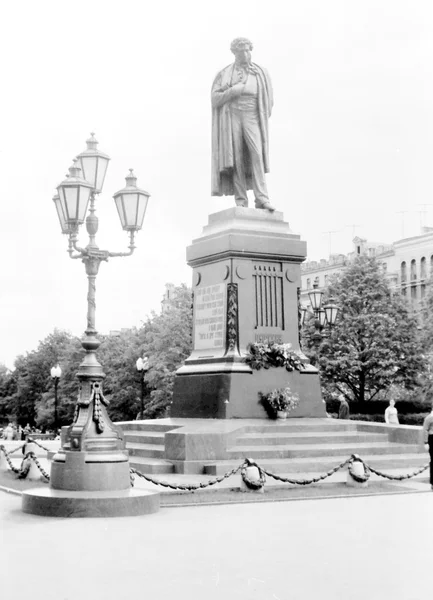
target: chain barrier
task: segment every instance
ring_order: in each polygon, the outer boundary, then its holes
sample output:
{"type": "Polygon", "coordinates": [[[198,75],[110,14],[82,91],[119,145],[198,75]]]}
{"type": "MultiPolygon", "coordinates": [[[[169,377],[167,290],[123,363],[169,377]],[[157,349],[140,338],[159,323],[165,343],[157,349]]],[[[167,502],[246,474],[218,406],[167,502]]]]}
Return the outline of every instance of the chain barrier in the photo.
{"type": "Polygon", "coordinates": [[[412,478],[425,471],[430,467],[430,463],[428,463],[414,472],[405,475],[397,476],[393,476],[379,471],[368,465],[361,459],[364,465],[373,473],[380,477],[385,478],[389,480],[400,481],[412,478]]]}
{"type": "Polygon", "coordinates": [[[195,491],[199,489],[203,489],[219,483],[237,473],[246,463],[246,460],[245,462],[220,477],[198,484],[187,485],[177,484],[171,484],[165,481],[159,481],[140,472],[133,468],[130,468],[130,472],[134,475],[136,475],[155,485],[159,485],[165,487],[176,490],[187,491],[195,491]]]}
{"type": "Polygon", "coordinates": [[[34,453],[28,453],[31,455],[30,457],[36,465],[43,476],[47,481],[50,481],[50,476],[44,469],[40,463],[38,459],[34,453]]]}
{"type": "Polygon", "coordinates": [[[28,437],[27,440],[28,443],[34,443],[39,447],[45,451],[48,452],[52,451],[48,448],[47,448],[40,443],[36,440],[30,437],[28,437]]]}
{"type": "MultiPolygon", "coordinates": [[[[372,467],[356,454],[352,454],[350,458],[345,460],[322,475],[308,479],[295,479],[278,475],[260,467],[257,463],[247,458],[238,466],[219,477],[197,484],[174,484],[145,475],[136,469],[130,467],[130,479],[131,487],[134,487],[136,476],[144,479],[152,484],[175,490],[186,491],[194,491],[206,488],[221,482],[240,471],[243,480],[247,486],[257,489],[264,486],[265,480],[265,475],[283,483],[305,486],[325,480],[346,466],[352,464],[356,461],[363,463],[366,473],[370,471],[380,477],[393,481],[401,481],[413,478],[427,470],[430,462],[415,471],[404,475],[391,475],[380,471],[372,467]],[[246,469],[251,466],[256,466],[259,471],[260,481],[252,484],[246,473],[246,469]]],[[[0,444],[0,450],[4,455],[9,467],[21,479],[27,477],[32,461],[34,462],[45,479],[50,481],[50,475],[46,472],[33,452],[28,452],[23,459],[21,468],[14,467],[10,455],[22,448],[24,445],[8,452],[3,444],[0,444]]],[[[48,451],[40,444],[31,439],[30,441],[48,451]]]]}
{"type": "Polygon", "coordinates": [[[25,444],[22,445],[17,447],[12,450],[8,451],[6,449],[3,445],[1,446],[0,447],[5,453],[6,454],[10,455],[14,453],[23,448],[25,444]]]}
{"type": "MultiPolygon", "coordinates": [[[[15,467],[14,467],[10,458],[10,452],[8,453],[4,445],[0,445],[0,452],[4,452],[3,453],[8,464],[11,470],[15,473],[19,473],[20,471],[21,470],[15,467]]],[[[15,452],[17,449],[14,450],[14,451],[15,452]]]]}
{"type": "Polygon", "coordinates": [[[267,471],[268,470],[263,470],[265,474],[274,479],[285,483],[289,483],[297,485],[309,485],[323,480],[329,477],[352,461],[352,457],[347,459],[323,475],[314,478],[308,479],[295,479],[283,477],[272,473],[267,471]]]}

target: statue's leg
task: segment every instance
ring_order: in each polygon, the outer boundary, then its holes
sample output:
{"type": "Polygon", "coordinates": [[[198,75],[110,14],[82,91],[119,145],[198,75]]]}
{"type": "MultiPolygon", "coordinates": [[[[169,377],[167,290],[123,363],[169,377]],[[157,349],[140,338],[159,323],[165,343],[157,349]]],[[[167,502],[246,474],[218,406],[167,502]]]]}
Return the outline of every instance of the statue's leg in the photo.
{"type": "Polygon", "coordinates": [[[255,197],[255,204],[256,208],[263,208],[273,212],[275,209],[270,203],[266,183],[263,159],[263,144],[258,115],[256,111],[244,111],[243,127],[244,137],[250,154],[252,173],[252,177],[253,189],[255,197]]]}
{"type": "Polygon", "coordinates": [[[233,186],[234,188],[236,206],[248,207],[248,201],[244,161],[243,140],[242,114],[238,111],[233,110],[231,115],[234,156],[233,186]]]}

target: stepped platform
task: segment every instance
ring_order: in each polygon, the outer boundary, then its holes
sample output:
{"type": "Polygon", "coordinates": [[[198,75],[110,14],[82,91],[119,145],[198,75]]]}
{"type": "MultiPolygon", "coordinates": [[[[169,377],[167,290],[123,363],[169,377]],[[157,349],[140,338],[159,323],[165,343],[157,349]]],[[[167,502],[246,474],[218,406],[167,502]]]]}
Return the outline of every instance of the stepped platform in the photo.
{"type": "MultiPolygon", "coordinates": [[[[426,463],[426,454],[423,443],[422,428],[414,426],[392,426],[380,423],[314,418],[292,418],[285,421],[271,421],[267,419],[165,419],[119,423],[124,431],[127,448],[130,454],[130,466],[143,473],[154,476],[175,474],[180,475],[220,476],[239,465],[245,457],[253,459],[264,468],[277,474],[301,478],[306,474],[324,474],[354,453],[358,454],[369,464],[377,469],[399,474],[415,470],[426,463]]],[[[180,483],[182,478],[176,477],[180,483]]]]}

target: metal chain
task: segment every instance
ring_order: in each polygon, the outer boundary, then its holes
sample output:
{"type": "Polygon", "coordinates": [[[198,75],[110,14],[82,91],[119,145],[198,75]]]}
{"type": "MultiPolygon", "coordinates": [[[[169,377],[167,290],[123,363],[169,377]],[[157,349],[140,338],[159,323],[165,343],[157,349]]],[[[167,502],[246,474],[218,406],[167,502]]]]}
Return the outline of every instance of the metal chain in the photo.
{"type": "Polygon", "coordinates": [[[391,480],[401,481],[407,479],[414,477],[428,469],[430,465],[430,462],[416,471],[405,475],[397,476],[393,476],[379,471],[368,465],[363,461],[365,465],[369,468],[371,472],[381,477],[391,480]]]}
{"type": "Polygon", "coordinates": [[[327,478],[351,462],[352,458],[349,458],[340,464],[329,471],[325,474],[315,478],[307,479],[299,479],[299,480],[288,478],[283,477],[272,473],[268,471],[263,469],[263,472],[267,475],[275,479],[282,482],[289,483],[297,485],[307,485],[318,482],[327,478]]]}
{"type": "Polygon", "coordinates": [[[47,448],[34,439],[30,437],[28,437],[27,440],[27,442],[34,443],[39,447],[44,450],[48,452],[50,452],[50,449],[47,448]]]}
{"type": "Polygon", "coordinates": [[[5,450],[7,449],[3,446],[5,453],[9,454],[10,455],[14,453],[23,448],[24,444],[22,445],[17,447],[12,450],[8,451],[5,450]]]}
{"type": "Polygon", "coordinates": [[[20,469],[14,467],[8,453],[3,445],[0,445],[0,452],[1,450],[4,454],[9,466],[13,472],[18,473],[20,472],[20,469]]]}
{"type": "Polygon", "coordinates": [[[235,474],[243,467],[245,463],[242,464],[221,476],[207,482],[194,485],[171,484],[167,482],[163,481],[159,481],[144,474],[140,472],[133,468],[130,468],[130,472],[154,484],[176,490],[190,491],[194,491],[198,489],[203,489],[221,482],[235,474]]]}
{"type": "Polygon", "coordinates": [[[29,453],[30,455],[30,457],[36,465],[43,476],[48,481],[50,480],[50,476],[44,469],[40,463],[38,459],[34,453],[29,453]]]}

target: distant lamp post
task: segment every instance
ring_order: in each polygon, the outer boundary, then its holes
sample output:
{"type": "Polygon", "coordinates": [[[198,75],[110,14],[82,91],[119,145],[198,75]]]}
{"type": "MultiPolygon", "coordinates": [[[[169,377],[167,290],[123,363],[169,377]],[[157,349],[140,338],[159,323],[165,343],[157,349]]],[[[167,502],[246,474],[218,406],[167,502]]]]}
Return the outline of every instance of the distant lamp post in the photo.
{"type": "Polygon", "coordinates": [[[60,377],[61,377],[62,371],[58,363],[56,366],[52,367],[50,371],[51,375],[54,381],[54,427],[56,434],[58,430],[58,385],[60,377]]]}
{"type": "Polygon", "coordinates": [[[317,350],[323,338],[327,335],[325,332],[326,327],[332,329],[336,322],[340,308],[335,304],[333,299],[329,299],[329,301],[326,305],[322,306],[323,296],[323,291],[318,289],[318,283],[316,280],[313,285],[313,289],[308,293],[311,305],[311,311],[305,307],[301,307],[301,326],[305,325],[307,312],[314,315],[315,321],[314,320],[315,331],[309,335],[317,350]]]}
{"type": "Polygon", "coordinates": [[[149,369],[149,359],[146,357],[139,357],[136,362],[136,368],[140,375],[141,384],[140,407],[140,419],[143,419],[144,409],[145,382],[145,376],[149,369]]]}
{"type": "MultiPolygon", "coordinates": [[[[64,436],[62,447],[53,458],[50,480],[50,494],[60,502],[58,516],[83,516],[98,515],[114,516],[152,512],[147,505],[149,501],[138,489],[131,495],[129,463],[124,437],[120,427],[112,423],[107,412],[108,400],[103,396],[102,385],[105,374],[95,355],[100,343],[97,337],[95,321],[96,303],[96,278],[101,262],[106,262],[109,258],[128,256],[135,251],[134,236],[141,229],[150,195],[136,185],[137,179],[131,169],[126,179],[126,187],[113,195],[119,214],[122,228],[129,233],[129,250],[125,252],[112,252],[98,248],[95,237],[98,231],[98,218],[95,214],[96,197],[102,190],[110,157],[98,150],[98,143],[92,132],[85,151],[77,156],[69,170],[69,175],[57,186],[57,193],[53,198],[62,231],[69,239],[68,252],[71,258],[80,260],[84,263],[88,281],[87,304],[87,326],[81,343],[86,352],[77,374],[80,384],[73,422],[64,436]],[[78,229],[85,222],[89,240],[84,248],[78,245],[78,229]],[[88,514],[73,515],[74,503],[82,502],[85,495],[88,514]],[[83,499],[73,495],[83,491],[83,499]],[[110,501],[106,502],[106,493],[110,491],[110,501]]],[[[23,500],[24,511],[39,514],[49,514],[50,508],[41,508],[44,501],[43,496],[37,494],[23,500]]],[[[56,396],[55,405],[55,421],[57,427],[57,386],[61,369],[57,366],[50,371],[55,383],[56,396]]]]}

